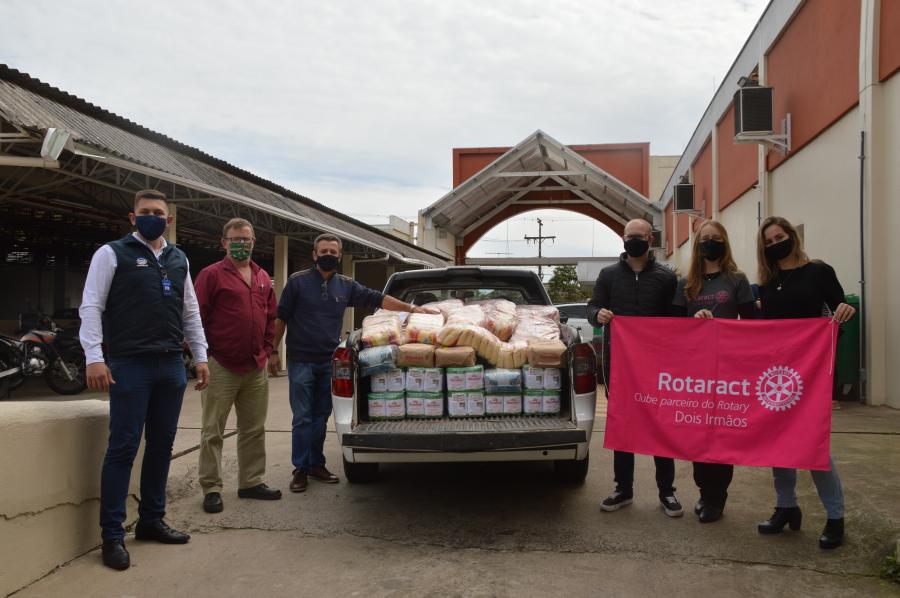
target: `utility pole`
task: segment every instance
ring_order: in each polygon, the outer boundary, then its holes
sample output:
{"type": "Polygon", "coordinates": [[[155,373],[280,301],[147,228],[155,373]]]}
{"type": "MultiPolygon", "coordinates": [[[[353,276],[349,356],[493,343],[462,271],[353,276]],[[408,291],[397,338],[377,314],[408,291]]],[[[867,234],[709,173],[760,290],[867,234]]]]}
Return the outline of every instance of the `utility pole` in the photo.
{"type": "MultiPolygon", "coordinates": [[[[539,217],[537,221],[539,228],[539,232],[538,236],[530,236],[526,235],[524,238],[527,242],[536,241],[538,246],[538,258],[542,258],[542,245],[545,240],[555,240],[556,236],[542,236],[542,221],[539,217]]],[[[543,281],[542,269],[542,265],[538,264],[538,274],[541,281],[543,281]]]]}

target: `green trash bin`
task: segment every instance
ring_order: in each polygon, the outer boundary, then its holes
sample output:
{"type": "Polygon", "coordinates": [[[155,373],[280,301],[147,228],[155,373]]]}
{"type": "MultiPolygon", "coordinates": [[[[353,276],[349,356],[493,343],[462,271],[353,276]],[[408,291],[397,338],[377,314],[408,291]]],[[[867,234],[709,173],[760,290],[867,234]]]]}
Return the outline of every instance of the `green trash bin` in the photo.
{"type": "Polygon", "coordinates": [[[859,296],[855,294],[845,295],[845,302],[856,309],[858,313],[849,321],[841,324],[841,333],[838,340],[836,359],[836,379],[839,384],[848,385],[859,383],[860,374],[860,303],[859,296]]]}

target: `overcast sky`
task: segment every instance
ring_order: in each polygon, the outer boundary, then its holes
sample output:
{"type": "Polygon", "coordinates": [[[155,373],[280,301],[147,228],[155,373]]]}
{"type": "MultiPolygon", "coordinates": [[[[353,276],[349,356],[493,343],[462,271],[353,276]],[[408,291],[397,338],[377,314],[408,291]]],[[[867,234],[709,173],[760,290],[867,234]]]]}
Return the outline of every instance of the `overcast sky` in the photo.
{"type": "MultiPolygon", "coordinates": [[[[114,1],[0,0],[0,62],[367,222],[384,223],[390,213],[409,219],[450,190],[452,147],[513,146],[538,128],[566,144],[650,142],[652,155],[681,154],[710,99],[766,6],[767,0],[450,0],[266,1],[196,0],[114,1]]],[[[537,255],[521,237],[537,234],[536,216],[545,220],[544,233],[558,235],[555,245],[545,246],[545,255],[607,255],[618,252],[621,242],[605,226],[565,211],[529,212],[495,228],[469,254],[537,255]]]]}

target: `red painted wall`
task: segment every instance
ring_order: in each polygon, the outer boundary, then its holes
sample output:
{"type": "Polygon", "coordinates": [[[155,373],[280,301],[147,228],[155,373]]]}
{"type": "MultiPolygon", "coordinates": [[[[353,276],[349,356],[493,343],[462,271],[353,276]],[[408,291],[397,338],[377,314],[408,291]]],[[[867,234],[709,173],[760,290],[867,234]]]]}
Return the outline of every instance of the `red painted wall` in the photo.
{"type": "Polygon", "coordinates": [[[885,80],[900,70],[900,1],[894,0],[882,0],[880,7],[879,66],[879,80],[885,80]]]}
{"type": "MultiPolygon", "coordinates": [[[[649,191],[649,143],[631,143],[627,144],[571,145],[569,148],[640,193],[646,196],[649,191]]],[[[509,148],[453,148],[453,184],[455,188],[506,152],[509,148]]]]}
{"type": "Polygon", "coordinates": [[[758,181],[758,146],[754,144],[733,144],[734,126],[734,108],[732,103],[717,125],[717,162],[719,210],[721,211],[752,187],[758,181]]]}
{"type": "MultiPolygon", "coordinates": [[[[692,165],[692,180],[694,184],[694,208],[702,211],[706,218],[712,218],[712,198],[713,192],[712,169],[712,147],[711,138],[707,138],[704,146],[692,165]]],[[[702,217],[693,217],[692,224],[695,232],[703,221],[702,217]]]]}
{"type": "Polygon", "coordinates": [[[858,100],[858,73],[860,6],[859,0],[815,0],[804,3],[767,56],[767,81],[774,89],[774,129],[779,132],[781,120],[788,111],[792,116],[792,151],[786,157],[775,151],[768,154],[768,168],[772,170],[812,140],[854,106],[858,100]]]}

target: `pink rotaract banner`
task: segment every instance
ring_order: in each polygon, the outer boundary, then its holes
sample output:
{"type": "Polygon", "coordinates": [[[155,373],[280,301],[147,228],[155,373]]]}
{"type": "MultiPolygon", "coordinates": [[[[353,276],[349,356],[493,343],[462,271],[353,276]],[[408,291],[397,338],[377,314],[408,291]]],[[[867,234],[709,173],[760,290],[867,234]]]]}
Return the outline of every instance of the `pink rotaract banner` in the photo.
{"type": "Polygon", "coordinates": [[[838,325],[827,318],[784,320],[742,320],[683,318],[614,317],[612,326],[608,413],[604,446],[609,449],[702,462],[824,470],[829,469],[832,385],[838,325]]]}

